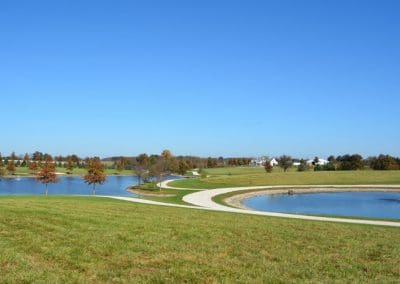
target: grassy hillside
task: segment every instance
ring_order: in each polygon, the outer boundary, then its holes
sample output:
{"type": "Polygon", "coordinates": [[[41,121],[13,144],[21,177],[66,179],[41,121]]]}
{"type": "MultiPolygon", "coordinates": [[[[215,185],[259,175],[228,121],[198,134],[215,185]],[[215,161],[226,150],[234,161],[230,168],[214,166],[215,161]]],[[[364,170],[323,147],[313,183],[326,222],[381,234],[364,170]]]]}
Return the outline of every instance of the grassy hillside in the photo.
{"type": "Polygon", "coordinates": [[[399,229],[380,227],[295,220],[176,208],[142,205],[115,200],[91,197],[36,197],[0,197],[0,282],[89,282],[94,283],[117,282],[254,282],[274,282],[303,281],[325,282],[329,280],[352,282],[396,282],[400,277],[400,256],[399,229]]]}
{"type": "Polygon", "coordinates": [[[237,168],[230,168],[208,169],[203,173],[208,176],[198,179],[188,179],[175,181],[170,183],[171,186],[202,189],[244,186],[275,185],[318,185],[323,184],[336,185],[347,184],[351,185],[358,184],[400,184],[400,171],[374,171],[370,170],[356,171],[321,171],[315,172],[313,171],[299,172],[293,170],[288,172],[276,171],[267,174],[262,168],[237,168]]]}

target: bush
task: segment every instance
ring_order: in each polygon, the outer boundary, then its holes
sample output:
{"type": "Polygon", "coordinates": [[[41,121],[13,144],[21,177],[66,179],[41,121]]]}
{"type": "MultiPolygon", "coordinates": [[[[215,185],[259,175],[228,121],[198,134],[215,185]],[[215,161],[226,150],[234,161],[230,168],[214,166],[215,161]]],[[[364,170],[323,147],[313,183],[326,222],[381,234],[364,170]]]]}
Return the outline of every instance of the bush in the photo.
{"type": "Polygon", "coordinates": [[[309,170],[309,166],[305,163],[302,163],[298,166],[297,171],[301,172],[309,170]]]}
{"type": "Polygon", "coordinates": [[[335,165],[333,163],[329,163],[325,165],[317,165],[314,167],[314,171],[335,171],[336,169],[335,165]]]}
{"type": "Polygon", "coordinates": [[[314,171],[323,171],[323,169],[324,171],[323,166],[319,165],[315,165],[314,167],[314,171]]]}
{"type": "Polygon", "coordinates": [[[371,159],[371,161],[370,165],[372,169],[377,170],[397,170],[399,169],[399,165],[394,157],[392,157],[389,155],[380,155],[377,157],[375,157],[371,159]]]}
{"type": "Polygon", "coordinates": [[[265,170],[267,173],[271,173],[273,169],[273,166],[268,162],[266,162],[264,166],[265,170]]]}
{"type": "Polygon", "coordinates": [[[342,170],[359,170],[364,168],[364,165],[362,156],[357,154],[352,154],[354,155],[349,155],[339,156],[338,155],[337,160],[339,163],[339,169],[342,170]]]}

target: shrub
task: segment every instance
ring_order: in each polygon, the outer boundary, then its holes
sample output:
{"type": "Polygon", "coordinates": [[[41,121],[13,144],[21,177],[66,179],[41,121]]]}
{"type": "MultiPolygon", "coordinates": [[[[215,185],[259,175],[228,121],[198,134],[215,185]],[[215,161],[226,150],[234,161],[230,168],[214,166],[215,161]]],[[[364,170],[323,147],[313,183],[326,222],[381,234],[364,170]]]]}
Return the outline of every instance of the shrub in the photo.
{"type": "Polygon", "coordinates": [[[266,162],[264,166],[264,168],[267,173],[271,173],[273,169],[273,166],[269,163],[271,162],[266,162]]]}
{"type": "Polygon", "coordinates": [[[394,157],[392,157],[389,155],[380,155],[377,157],[375,157],[371,159],[371,161],[370,165],[372,169],[377,170],[397,170],[399,169],[399,165],[394,157]]]}
{"type": "Polygon", "coordinates": [[[301,172],[309,170],[309,166],[304,162],[305,163],[301,162],[299,166],[297,167],[297,171],[301,172]]]}

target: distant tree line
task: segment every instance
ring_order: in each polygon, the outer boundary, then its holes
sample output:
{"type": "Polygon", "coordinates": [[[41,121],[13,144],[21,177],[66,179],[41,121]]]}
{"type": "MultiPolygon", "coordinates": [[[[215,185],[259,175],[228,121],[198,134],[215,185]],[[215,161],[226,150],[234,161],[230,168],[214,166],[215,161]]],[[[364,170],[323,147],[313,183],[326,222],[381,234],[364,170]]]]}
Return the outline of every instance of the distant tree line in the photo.
{"type": "MultiPolygon", "coordinates": [[[[232,158],[217,157],[209,157],[205,158],[193,156],[175,156],[168,150],[164,150],[162,153],[150,155],[143,153],[137,156],[129,157],[118,156],[104,159],[95,158],[101,162],[104,169],[113,169],[117,172],[128,171],[134,172],[138,176],[139,182],[157,179],[161,180],[166,176],[173,173],[178,174],[185,175],[188,170],[197,169],[200,171],[204,168],[213,168],[231,166],[244,166],[249,165],[251,158],[243,157],[232,158]]],[[[318,164],[319,160],[317,156],[311,164],[303,159],[294,159],[290,156],[284,155],[277,158],[280,167],[285,171],[292,167],[295,161],[298,172],[310,170],[319,171],[354,170],[370,169],[377,170],[400,170],[400,158],[382,154],[378,156],[364,158],[358,154],[347,154],[339,156],[329,155],[327,164],[318,164]]],[[[32,154],[28,154],[17,156],[13,151],[9,156],[2,157],[0,152],[0,177],[7,175],[15,175],[17,167],[27,167],[31,174],[35,175],[41,170],[44,163],[52,164],[55,167],[64,168],[67,174],[72,174],[75,168],[87,168],[91,158],[82,158],[74,154],[63,156],[60,155],[52,157],[50,154],[37,151],[32,154]]],[[[273,168],[269,163],[265,163],[265,170],[270,173],[273,168]]]]}
{"type": "MultiPolygon", "coordinates": [[[[284,171],[293,166],[294,162],[296,162],[297,170],[302,171],[314,170],[315,171],[336,171],[359,170],[367,169],[378,170],[400,170],[400,157],[395,157],[388,155],[380,154],[382,155],[364,158],[358,154],[345,154],[347,155],[336,156],[330,155],[327,160],[328,162],[324,164],[319,163],[320,159],[316,156],[312,162],[313,163],[308,162],[304,159],[294,159],[290,156],[284,155],[277,158],[278,164],[284,171]]],[[[264,165],[266,172],[272,172],[272,167],[268,161],[264,165]]]]}
{"type": "MultiPolygon", "coordinates": [[[[193,156],[174,156],[168,149],[161,152],[163,153],[150,155],[143,153],[137,156],[129,157],[122,156],[106,158],[102,160],[96,157],[96,160],[101,161],[103,169],[112,169],[120,173],[124,171],[129,171],[137,176],[139,183],[154,180],[162,181],[165,176],[172,174],[176,174],[185,175],[188,170],[195,169],[201,172],[202,168],[212,168],[230,166],[244,166],[248,165],[251,159],[242,157],[235,158],[211,157],[204,158],[193,156]]],[[[20,155],[18,156],[13,152],[8,156],[2,157],[0,153],[0,177],[6,175],[15,175],[17,167],[26,167],[31,174],[36,176],[40,172],[44,173],[43,168],[47,171],[59,168],[64,168],[67,174],[73,174],[75,168],[87,168],[94,164],[91,158],[82,158],[77,155],[73,154],[65,156],[60,155],[52,157],[50,154],[37,151],[31,154],[20,155]]],[[[43,181],[52,182],[48,175],[43,175],[43,181]]]]}
{"type": "MultiPolygon", "coordinates": [[[[171,172],[175,173],[184,174],[187,170],[192,169],[215,168],[221,167],[232,166],[246,166],[250,164],[251,158],[243,157],[233,158],[213,157],[209,157],[205,158],[193,156],[175,156],[171,155],[168,159],[168,167],[171,172]]],[[[134,157],[112,157],[104,159],[104,161],[109,161],[113,162],[112,168],[117,169],[122,163],[125,170],[130,170],[134,169],[137,164],[143,159],[148,160],[150,164],[157,164],[157,162],[162,156],[161,154],[159,155],[154,154],[150,155],[144,153],[134,157]]]]}
{"type": "Polygon", "coordinates": [[[337,170],[360,170],[368,168],[375,170],[400,170],[400,158],[382,154],[378,156],[374,156],[365,158],[358,154],[354,154],[350,155],[349,154],[341,156],[329,156],[327,165],[319,165],[314,168],[314,170],[326,170],[330,171],[337,170]]]}

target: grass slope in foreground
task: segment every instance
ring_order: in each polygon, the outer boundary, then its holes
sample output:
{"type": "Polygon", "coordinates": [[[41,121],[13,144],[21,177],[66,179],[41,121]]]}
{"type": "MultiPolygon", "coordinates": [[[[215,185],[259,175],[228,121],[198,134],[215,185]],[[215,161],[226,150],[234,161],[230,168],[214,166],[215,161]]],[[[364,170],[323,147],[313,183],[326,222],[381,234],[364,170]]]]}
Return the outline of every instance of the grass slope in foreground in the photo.
{"type": "Polygon", "coordinates": [[[109,282],[224,282],[271,282],[306,281],[325,282],[329,280],[353,282],[396,282],[400,277],[400,230],[396,228],[318,222],[265,217],[137,204],[109,199],[90,197],[0,197],[0,282],[90,282],[94,283],[109,282]]]}
{"type": "Polygon", "coordinates": [[[188,188],[205,189],[231,187],[250,186],[277,185],[338,185],[381,184],[400,184],[400,171],[374,171],[370,170],[356,171],[324,171],[316,172],[312,171],[300,172],[293,171],[285,172],[278,172],[266,173],[263,169],[257,168],[229,168],[215,170],[209,169],[205,172],[210,176],[205,178],[193,179],[187,179],[174,181],[168,184],[177,187],[188,188]]]}

